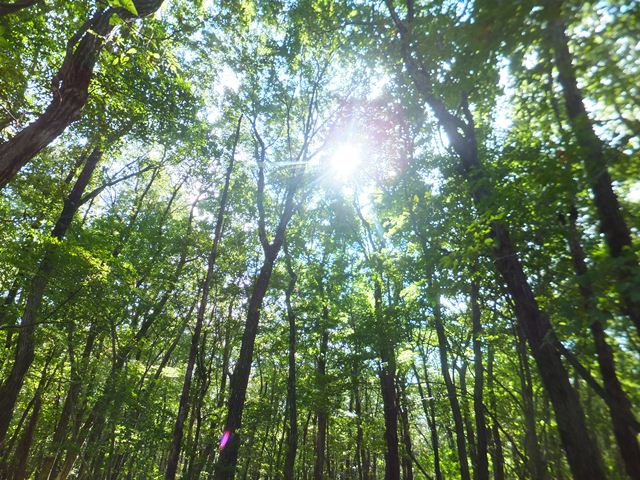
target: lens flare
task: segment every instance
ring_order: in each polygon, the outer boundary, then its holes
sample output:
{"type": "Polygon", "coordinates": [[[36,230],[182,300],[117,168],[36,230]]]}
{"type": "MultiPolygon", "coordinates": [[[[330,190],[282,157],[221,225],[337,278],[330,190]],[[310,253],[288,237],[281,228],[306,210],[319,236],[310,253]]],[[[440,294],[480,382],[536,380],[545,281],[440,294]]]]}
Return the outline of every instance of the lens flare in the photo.
{"type": "Polygon", "coordinates": [[[231,435],[229,431],[225,431],[221,437],[220,440],[219,445],[219,449],[222,450],[223,450],[228,443],[230,436],[231,435]]]}

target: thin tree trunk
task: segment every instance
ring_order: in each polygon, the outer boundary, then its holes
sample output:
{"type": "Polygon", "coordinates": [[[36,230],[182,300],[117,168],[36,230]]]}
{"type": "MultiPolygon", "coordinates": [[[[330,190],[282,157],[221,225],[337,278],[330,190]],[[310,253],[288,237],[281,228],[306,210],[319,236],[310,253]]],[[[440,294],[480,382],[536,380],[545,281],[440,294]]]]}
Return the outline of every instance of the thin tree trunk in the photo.
{"type": "MultiPolygon", "coordinates": [[[[15,405],[26,375],[34,359],[35,339],[34,335],[38,316],[47,285],[55,267],[55,245],[47,245],[37,270],[32,280],[20,326],[14,361],[8,376],[0,387],[0,449],[3,443],[12,418],[15,405]]],[[[82,203],[81,198],[102,155],[102,150],[96,146],[88,157],[82,171],[64,202],[64,206],[51,233],[51,237],[59,241],[63,239],[75,215],[82,203]]]]}
{"type": "Polygon", "coordinates": [[[637,277],[640,270],[637,258],[633,252],[632,238],[630,230],[624,218],[623,211],[612,185],[603,144],[594,131],[592,122],[587,113],[581,91],[578,86],[569,48],[564,19],[561,12],[562,1],[547,2],[547,11],[551,18],[549,26],[551,42],[554,52],[554,57],[565,101],[565,105],[572,131],[580,147],[586,174],[591,187],[594,202],[600,222],[600,229],[604,235],[611,257],[621,259],[615,271],[618,280],[614,284],[621,298],[623,310],[630,318],[640,333],[640,302],[636,294],[640,287],[637,277]]]}
{"type": "Polygon", "coordinates": [[[376,279],[374,283],[374,292],[376,323],[377,323],[380,358],[379,374],[385,424],[385,441],[386,445],[385,456],[385,480],[400,480],[400,463],[398,429],[398,411],[396,399],[396,365],[394,348],[389,339],[387,330],[385,326],[385,315],[382,309],[382,291],[380,280],[376,279]]]}
{"type": "Polygon", "coordinates": [[[400,413],[400,417],[402,429],[402,437],[406,455],[405,454],[404,461],[403,476],[404,480],[414,480],[412,462],[415,462],[411,438],[409,418],[406,391],[406,387],[402,381],[400,381],[397,401],[400,413]]]}
{"type": "MultiPolygon", "coordinates": [[[[557,424],[569,465],[576,480],[604,480],[605,476],[599,451],[590,436],[586,425],[585,416],[576,391],[571,384],[566,370],[556,349],[547,339],[552,337],[553,329],[547,315],[541,311],[510,237],[508,226],[503,220],[494,220],[489,223],[494,263],[503,280],[514,303],[516,316],[530,346],[544,385],[554,407],[557,424]]],[[[488,205],[494,196],[492,185],[487,177],[479,155],[474,122],[465,97],[462,98],[462,117],[451,114],[441,99],[433,93],[431,75],[417,63],[413,55],[414,44],[410,28],[400,19],[393,5],[393,0],[385,0],[401,41],[401,48],[404,63],[417,91],[427,103],[447,135],[452,149],[460,160],[460,172],[468,182],[471,196],[480,216],[489,215],[488,205]]]]}
{"type": "Polygon", "coordinates": [[[67,435],[68,429],[73,418],[77,415],[76,408],[82,385],[82,380],[81,373],[86,371],[98,332],[97,328],[93,322],[90,327],[82,354],[79,369],[70,353],[71,364],[70,371],[69,386],[60,416],[56,425],[53,437],[50,446],[50,453],[44,460],[40,470],[39,480],[55,479],[57,472],[57,466],[60,450],[63,442],[67,435]]]}
{"type": "MultiPolygon", "coordinates": [[[[505,480],[505,473],[504,468],[505,464],[502,444],[501,440],[499,427],[496,418],[493,418],[491,424],[491,434],[492,448],[491,452],[494,480],[505,480]]],[[[487,385],[489,393],[491,409],[494,416],[498,417],[497,406],[497,400],[494,389],[494,372],[493,368],[495,353],[490,343],[488,349],[487,372],[487,385]]]]}
{"type": "Polygon", "coordinates": [[[460,469],[460,476],[462,480],[471,480],[467,457],[467,452],[464,422],[456,390],[451,377],[448,356],[448,351],[447,340],[442,318],[438,287],[432,283],[432,298],[433,318],[438,340],[441,371],[443,376],[454,422],[456,438],[456,444],[460,469]]]}
{"type": "Polygon", "coordinates": [[[287,434],[287,449],[284,470],[284,480],[294,480],[295,476],[295,463],[298,438],[296,382],[296,317],[292,306],[291,299],[295,289],[297,277],[292,267],[290,258],[287,254],[287,268],[289,275],[289,282],[285,294],[286,311],[289,324],[289,343],[288,366],[287,398],[288,408],[289,428],[287,434]]]}
{"type": "Polygon", "coordinates": [[[32,405],[32,412],[29,421],[17,446],[15,454],[13,472],[13,480],[25,480],[27,476],[28,461],[30,452],[33,442],[36,429],[40,416],[42,404],[42,393],[47,387],[52,376],[48,374],[48,368],[50,363],[56,355],[50,354],[47,359],[37,386],[32,405]]]}
{"type": "Polygon", "coordinates": [[[111,407],[115,399],[122,399],[116,387],[118,378],[122,373],[123,367],[129,358],[135,354],[141,342],[162,312],[171,297],[179,294],[176,284],[181,275],[186,262],[189,249],[188,239],[190,238],[193,224],[195,202],[191,207],[187,229],[184,236],[185,241],[173,275],[168,282],[168,287],[162,294],[158,300],[146,310],[150,313],[144,318],[132,340],[122,347],[116,354],[114,349],[111,371],[103,389],[87,415],[87,419],[82,426],[78,425],[73,431],[71,440],[56,480],[63,480],[69,475],[80,452],[80,447],[86,443],[93,446],[101,444],[99,440],[103,434],[103,430],[109,411],[117,410],[111,407]]]}
{"type": "Polygon", "coordinates": [[[353,361],[354,363],[352,383],[353,387],[354,395],[356,423],[356,453],[358,473],[358,480],[367,480],[368,476],[367,477],[368,470],[366,462],[366,454],[364,446],[364,434],[362,426],[362,408],[360,391],[359,370],[358,364],[359,360],[356,356],[353,361]]]}
{"type": "Polygon", "coordinates": [[[228,410],[225,426],[221,440],[221,452],[216,467],[214,477],[218,480],[233,480],[235,473],[240,443],[240,436],[238,431],[242,423],[242,417],[253,357],[254,346],[264,298],[268,288],[275,261],[283,244],[287,226],[295,211],[294,198],[296,191],[302,180],[303,167],[298,171],[287,190],[282,213],[272,242],[268,241],[266,232],[263,200],[264,190],[264,176],[265,146],[258,137],[262,147],[258,164],[259,168],[258,185],[259,236],[264,252],[264,259],[259,273],[253,285],[252,291],[248,304],[247,316],[241,344],[239,358],[235,366],[230,383],[230,396],[228,404],[228,410]]]}
{"type": "MultiPolygon", "coordinates": [[[[475,479],[477,463],[476,453],[475,434],[470,416],[470,411],[468,402],[469,396],[466,383],[467,379],[468,364],[468,360],[463,356],[460,361],[461,365],[453,368],[459,372],[459,393],[461,410],[465,427],[467,443],[468,446],[467,451],[470,457],[472,469],[472,477],[475,479]]],[[[458,364],[457,358],[454,358],[453,362],[454,366],[458,364]]],[[[455,386],[455,378],[453,380],[455,386]]]]}
{"type": "Polygon", "coordinates": [[[236,147],[239,139],[242,116],[240,116],[236,129],[229,163],[226,172],[223,190],[222,190],[212,246],[208,258],[207,273],[202,285],[201,298],[197,314],[195,328],[192,337],[188,361],[183,382],[183,386],[176,421],[174,428],[171,448],[167,462],[167,466],[165,474],[165,480],[175,480],[183,435],[184,423],[188,415],[192,377],[200,340],[200,336],[205,317],[218,249],[221,238],[223,224],[227,206],[230,183],[234,165],[236,147]]]}
{"type": "Polygon", "coordinates": [[[440,462],[440,452],[434,403],[435,399],[433,398],[427,375],[427,370],[425,360],[423,355],[423,364],[425,380],[427,387],[427,398],[425,395],[419,374],[415,365],[416,364],[412,364],[412,369],[417,382],[419,395],[421,399],[422,406],[429,425],[433,455],[435,474],[436,480],[443,480],[440,462]]]}
{"type": "Polygon", "coordinates": [[[318,403],[316,406],[316,423],[317,427],[316,434],[314,471],[313,476],[314,480],[322,480],[324,476],[326,462],[325,458],[325,454],[327,431],[327,412],[328,408],[326,394],[326,362],[329,334],[326,324],[328,316],[328,307],[325,305],[322,312],[323,324],[319,354],[317,360],[317,372],[319,395],[318,403]]]}
{"type": "Polygon", "coordinates": [[[541,450],[537,430],[537,425],[534,398],[533,385],[527,352],[526,344],[523,336],[516,325],[516,348],[518,353],[520,366],[519,370],[519,374],[521,385],[523,414],[525,422],[525,451],[527,459],[527,468],[533,480],[545,480],[547,476],[547,465],[541,450]]]}
{"type": "Polygon", "coordinates": [[[472,281],[470,298],[473,335],[474,365],[474,408],[476,431],[476,463],[475,476],[476,480],[489,480],[488,449],[488,436],[485,416],[484,395],[484,375],[482,345],[482,332],[481,315],[479,303],[479,287],[476,281],[472,281]]]}

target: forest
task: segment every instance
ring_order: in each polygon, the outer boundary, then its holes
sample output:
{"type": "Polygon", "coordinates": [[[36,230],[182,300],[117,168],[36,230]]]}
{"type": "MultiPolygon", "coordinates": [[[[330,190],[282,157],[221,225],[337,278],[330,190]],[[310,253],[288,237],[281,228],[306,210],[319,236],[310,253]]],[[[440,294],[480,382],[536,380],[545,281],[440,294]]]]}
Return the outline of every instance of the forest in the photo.
{"type": "Polygon", "coordinates": [[[298,480],[640,480],[640,0],[3,0],[0,4],[0,480],[275,479],[298,480]]]}

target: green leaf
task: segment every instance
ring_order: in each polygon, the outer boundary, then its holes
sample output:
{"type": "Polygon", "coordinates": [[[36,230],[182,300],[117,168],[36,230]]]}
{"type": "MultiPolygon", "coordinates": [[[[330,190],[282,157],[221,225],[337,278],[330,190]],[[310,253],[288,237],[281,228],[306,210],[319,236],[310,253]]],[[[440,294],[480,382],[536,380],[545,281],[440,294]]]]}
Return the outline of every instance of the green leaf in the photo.
{"type": "Polygon", "coordinates": [[[115,8],[123,8],[131,13],[137,17],[138,13],[133,0],[108,0],[109,5],[115,8]]]}

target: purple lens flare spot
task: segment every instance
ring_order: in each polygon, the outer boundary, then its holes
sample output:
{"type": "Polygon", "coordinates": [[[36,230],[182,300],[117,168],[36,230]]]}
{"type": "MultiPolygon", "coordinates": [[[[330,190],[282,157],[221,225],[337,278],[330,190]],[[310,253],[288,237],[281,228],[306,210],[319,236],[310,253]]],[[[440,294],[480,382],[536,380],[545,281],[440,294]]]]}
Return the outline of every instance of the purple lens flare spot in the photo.
{"type": "Polygon", "coordinates": [[[219,447],[220,450],[224,449],[228,442],[230,437],[230,433],[229,431],[225,431],[220,438],[219,447]]]}

